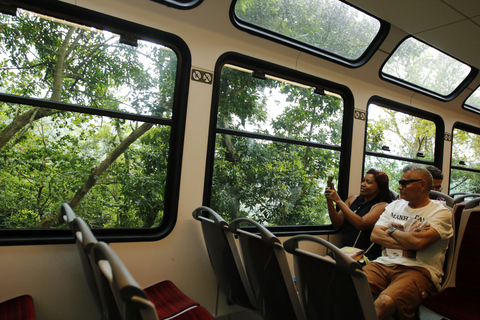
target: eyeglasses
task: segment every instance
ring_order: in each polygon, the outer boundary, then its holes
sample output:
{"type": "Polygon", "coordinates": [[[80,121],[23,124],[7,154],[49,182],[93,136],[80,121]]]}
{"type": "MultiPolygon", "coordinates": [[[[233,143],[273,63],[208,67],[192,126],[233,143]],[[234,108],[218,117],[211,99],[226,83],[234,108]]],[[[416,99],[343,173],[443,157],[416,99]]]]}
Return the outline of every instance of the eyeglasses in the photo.
{"type": "Polygon", "coordinates": [[[432,189],[436,191],[442,191],[443,189],[444,188],[440,185],[438,186],[433,186],[432,189]]]}
{"type": "Polygon", "coordinates": [[[399,185],[400,185],[404,188],[405,188],[410,184],[414,182],[422,181],[424,179],[414,179],[410,180],[399,180],[399,185]]]}

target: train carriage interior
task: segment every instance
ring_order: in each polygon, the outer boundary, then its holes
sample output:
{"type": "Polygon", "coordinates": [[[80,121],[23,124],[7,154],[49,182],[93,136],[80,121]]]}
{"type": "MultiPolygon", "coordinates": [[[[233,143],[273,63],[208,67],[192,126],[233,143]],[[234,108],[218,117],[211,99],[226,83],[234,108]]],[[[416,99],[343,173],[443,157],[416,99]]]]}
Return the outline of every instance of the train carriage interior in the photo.
{"type": "MultiPolygon", "coordinates": [[[[349,318],[372,320],[373,300],[364,297],[365,283],[357,263],[343,255],[335,262],[323,261],[330,245],[342,247],[342,229],[334,227],[323,191],[332,184],[342,199],[359,194],[363,177],[371,167],[388,173],[390,193],[396,197],[404,165],[413,164],[438,167],[443,175],[431,193],[450,207],[455,235],[448,248],[444,279],[438,299],[427,300],[417,311],[415,319],[432,320],[478,319],[480,298],[479,256],[471,252],[479,244],[480,150],[480,2],[476,0],[109,0],[0,0],[0,319],[58,320],[73,319],[216,319],[220,320],[273,319],[321,319],[301,290],[309,286],[297,277],[295,255],[322,266],[322,272],[349,289],[344,297],[360,296],[349,318]],[[307,240],[285,252],[281,244],[295,236],[307,240]],[[335,271],[345,275],[337,280],[335,271]]],[[[346,312],[333,308],[324,311],[327,319],[344,319],[346,312]]],[[[343,295],[333,289],[331,296],[343,295]]]]}

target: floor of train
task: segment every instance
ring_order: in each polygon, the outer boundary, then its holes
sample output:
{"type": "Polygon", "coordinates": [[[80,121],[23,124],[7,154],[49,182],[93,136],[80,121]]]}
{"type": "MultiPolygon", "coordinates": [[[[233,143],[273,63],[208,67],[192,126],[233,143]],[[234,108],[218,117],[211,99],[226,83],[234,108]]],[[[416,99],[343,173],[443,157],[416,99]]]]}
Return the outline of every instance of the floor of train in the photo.
{"type": "Polygon", "coordinates": [[[422,307],[419,309],[421,310],[420,317],[421,320],[439,320],[446,319],[422,307]]]}
{"type": "MultiPolygon", "coordinates": [[[[262,320],[262,318],[254,313],[252,312],[246,311],[248,312],[242,312],[219,317],[216,317],[216,320],[246,320],[244,319],[253,320],[262,320]]],[[[420,320],[448,320],[422,307],[421,306],[420,320]]]]}

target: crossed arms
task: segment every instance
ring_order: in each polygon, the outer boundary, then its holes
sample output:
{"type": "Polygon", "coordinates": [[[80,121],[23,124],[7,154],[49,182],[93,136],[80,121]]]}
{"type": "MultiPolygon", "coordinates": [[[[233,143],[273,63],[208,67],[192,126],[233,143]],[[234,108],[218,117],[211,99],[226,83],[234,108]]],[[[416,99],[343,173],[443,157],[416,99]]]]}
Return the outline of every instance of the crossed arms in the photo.
{"type": "Polygon", "coordinates": [[[373,229],[371,236],[371,241],[376,243],[386,248],[408,250],[422,250],[427,248],[436,241],[440,239],[440,234],[433,228],[428,225],[420,230],[414,229],[414,231],[404,231],[397,229],[390,236],[387,232],[388,228],[384,226],[376,225],[373,229]]]}

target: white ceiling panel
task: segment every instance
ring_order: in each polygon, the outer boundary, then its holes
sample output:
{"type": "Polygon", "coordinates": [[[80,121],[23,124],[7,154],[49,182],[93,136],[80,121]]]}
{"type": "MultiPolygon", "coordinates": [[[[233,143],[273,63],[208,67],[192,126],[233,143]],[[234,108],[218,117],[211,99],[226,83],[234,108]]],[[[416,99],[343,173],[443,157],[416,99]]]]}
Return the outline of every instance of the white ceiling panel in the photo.
{"type": "Polygon", "coordinates": [[[480,1],[476,0],[443,0],[443,1],[457,10],[467,17],[470,18],[477,16],[480,16],[480,1]]]}
{"type": "Polygon", "coordinates": [[[410,33],[414,34],[419,32],[446,25],[466,19],[466,17],[446,3],[439,0],[374,0],[353,0],[348,2],[350,2],[371,13],[393,24],[410,33]]]}
{"type": "Polygon", "coordinates": [[[347,0],[349,2],[415,36],[463,61],[480,69],[480,0],[347,0]]]}
{"type": "Polygon", "coordinates": [[[439,48],[461,60],[480,69],[480,28],[470,19],[444,27],[430,30],[417,35],[428,42],[435,45],[439,48]],[[468,29],[468,33],[464,31],[468,29]]]}
{"type": "Polygon", "coordinates": [[[470,19],[473,21],[473,22],[480,26],[480,16],[476,16],[476,17],[470,19]]]}

